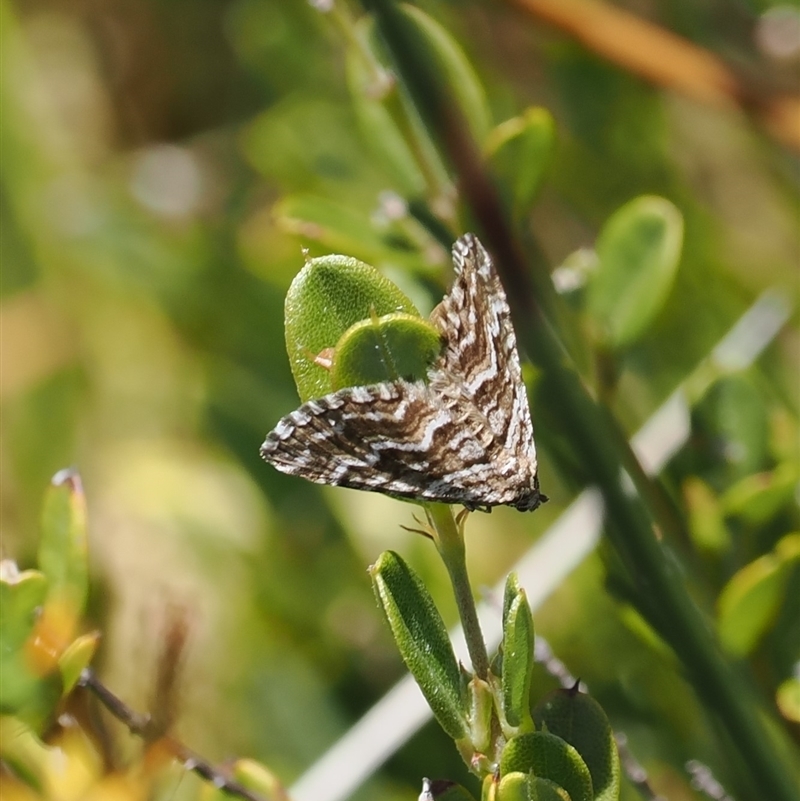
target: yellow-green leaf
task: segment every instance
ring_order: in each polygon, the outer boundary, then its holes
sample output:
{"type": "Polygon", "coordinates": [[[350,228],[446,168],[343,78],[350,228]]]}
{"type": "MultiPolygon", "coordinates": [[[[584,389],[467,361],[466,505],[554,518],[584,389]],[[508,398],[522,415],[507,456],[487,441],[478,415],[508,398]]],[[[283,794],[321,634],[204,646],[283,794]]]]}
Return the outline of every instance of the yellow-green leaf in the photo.
{"type": "Polygon", "coordinates": [[[703,552],[716,554],[726,551],[730,544],[730,535],[725,522],[724,515],[720,502],[710,487],[701,479],[695,476],[691,476],[683,483],[683,492],[689,512],[689,531],[693,542],[698,549],[703,552]]]}
{"type": "Polygon", "coordinates": [[[540,107],[530,107],[518,116],[507,120],[494,128],[487,137],[485,149],[497,178],[511,200],[511,207],[516,218],[523,219],[530,211],[541,187],[554,150],[555,138],[555,123],[549,111],[540,107]]]}
{"type": "Polygon", "coordinates": [[[497,801],[571,801],[570,797],[566,790],[549,780],[529,774],[518,772],[512,772],[501,779],[498,786],[496,796],[497,801]]]}
{"type": "Polygon", "coordinates": [[[0,719],[0,758],[5,763],[33,789],[40,790],[44,789],[54,758],[60,757],[63,763],[63,754],[57,749],[46,746],[24,722],[16,718],[4,715],[0,719]]]}
{"type": "Polygon", "coordinates": [[[724,587],[718,599],[718,615],[717,624],[720,638],[725,648],[734,654],[742,656],[750,653],[775,619],[782,604],[786,601],[785,592],[791,567],[800,563],[800,533],[793,533],[782,538],[773,552],[757,558],[737,572],[724,587]]]}
{"type": "Polygon", "coordinates": [[[100,640],[100,632],[91,632],[75,639],[65,650],[61,655],[58,662],[62,678],[62,695],[68,694],[76,684],[82,672],[91,662],[100,640]]]}
{"type": "Polygon", "coordinates": [[[313,361],[321,352],[334,348],[344,333],[352,326],[375,315],[382,316],[399,312],[419,318],[419,314],[412,303],[399,288],[371,266],[352,258],[338,255],[331,255],[309,260],[292,282],[285,301],[285,329],[287,349],[293,374],[302,401],[322,396],[332,391],[331,372],[313,361]]]}
{"type": "Polygon", "coordinates": [[[597,241],[598,268],[591,274],[588,286],[588,308],[606,345],[613,347],[623,346],[638,338],[651,323],[663,306],[670,291],[678,268],[683,240],[683,220],[680,211],[663,197],[643,196],[631,201],[614,213],[604,227],[597,241]]]}
{"type": "Polygon", "coordinates": [[[577,750],[563,739],[549,732],[537,731],[521,735],[510,740],[506,745],[501,756],[500,769],[501,778],[513,772],[531,773],[535,776],[547,779],[564,788],[572,801],[593,801],[593,787],[590,771],[577,750]]]}
{"type": "Polygon", "coordinates": [[[588,768],[591,775],[595,801],[618,801],[620,790],[620,762],[612,728],[604,711],[598,702],[587,694],[560,688],[550,693],[538,703],[534,711],[536,725],[561,738],[576,748],[588,768]]]}
{"type": "Polygon", "coordinates": [[[795,462],[784,462],[771,472],[758,473],[747,476],[729,487],[721,499],[722,507],[727,514],[737,516],[753,524],[762,524],[770,520],[786,505],[792,501],[800,478],[800,466],[795,462]]]}
{"type": "Polygon", "coordinates": [[[475,801],[474,797],[462,786],[452,781],[439,779],[435,780],[424,779],[423,784],[423,792],[418,798],[433,801],[475,801]]]}
{"type": "Polygon", "coordinates": [[[31,638],[35,637],[34,629],[47,593],[48,583],[43,573],[33,570],[19,572],[15,563],[10,560],[1,560],[0,565],[0,711],[4,714],[16,714],[35,724],[40,722],[47,717],[56,698],[53,691],[53,682],[33,665],[28,650],[31,638]]]}
{"type": "MultiPolygon", "coordinates": [[[[380,163],[392,178],[394,187],[407,197],[423,196],[427,188],[424,174],[413,151],[420,146],[421,125],[412,126],[406,107],[402,103],[396,79],[379,61],[381,55],[375,46],[375,38],[371,19],[365,17],[356,24],[354,34],[359,37],[358,44],[352,42],[346,52],[346,71],[348,87],[353,101],[353,109],[368,147],[374,151],[380,163]]],[[[434,152],[430,143],[425,158],[434,152]]]]}
{"type": "Polygon", "coordinates": [[[87,517],[85,499],[79,474],[72,470],[62,470],[54,476],[45,498],[42,522],[42,531],[38,555],[39,567],[48,579],[48,602],[53,601],[67,605],[73,614],[79,615],[84,607],[88,591],[87,517]]]}
{"type": "Polygon", "coordinates": [[[800,678],[796,677],[791,677],[780,684],[776,693],[776,703],[780,712],[786,719],[795,723],[800,723],[800,678]]]}
{"type": "Polygon", "coordinates": [[[508,723],[514,727],[532,728],[529,704],[529,696],[534,663],[534,628],[532,616],[524,589],[518,589],[504,617],[503,638],[503,662],[501,682],[504,714],[508,723]]]}
{"type": "Polygon", "coordinates": [[[47,591],[47,579],[43,573],[37,570],[27,570],[20,573],[12,560],[3,560],[0,564],[0,653],[4,655],[21,647],[33,629],[38,608],[43,604],[47,591]]]}
{"type": "Polygon", "coordinates": [[[361,213],[342,203],[325,197],[308,194],[286,195],[274,205],[272,214],[276,224],[280,229],[297,237],[310,247],[316,246],[327,251],[354,254],[364,259],[375,260],[391,251],[371,223],[367,214],[361,213]]]}
{"type": "Polygon", "coordinates": [[[343,388],[397,380],[401,378],[411,381],[426,378],[428,368],[438,355],[442,345],[440,334],[432,325],[415,316],[403,313],[394,313],[383,317],[364,320],[350,327],[336,345],[331,372],[331,380],[334,391],[343,388]]]}
{"type": "Polygon", "coordinates": [[[377,599],[388,621],[402,658],[419,685],[422,692],[443,729],[457,741],[467,735],[467,724],[460,672],[445,625],[421,579],[399,555],[391,551],[385,551],[370,569],[377,599]]]}
{"type": "Polygon", "coordinates": [[[474,676],[469,682],[467,687],[469,714],[469,724],[470,740],[475,751],[482,753],[487,752],[491,746],[493,713],[494,709],[494,699],[488,682],[474,676]]]}
{"type": "Polygon", "coordinates": [[[399,7],[400,12],[411,25],[415,33],[432,58],[433,65],[441,76],[443,85],[447,86],[466,121],[475,140],[482,144],[490,128],[490,114],[484,89],[469,60],[459,45],[446,28],[415,6],[405,4],[399,7]]]}
{"type": "Polygon", "coordinates": [[[262,795],[266,801],[289,801],[288,795],[282,784],[274,773],[262,764],[252,759],[238,759],[234,765],[233,772],[233,777],[245,787],[262,795]]]}

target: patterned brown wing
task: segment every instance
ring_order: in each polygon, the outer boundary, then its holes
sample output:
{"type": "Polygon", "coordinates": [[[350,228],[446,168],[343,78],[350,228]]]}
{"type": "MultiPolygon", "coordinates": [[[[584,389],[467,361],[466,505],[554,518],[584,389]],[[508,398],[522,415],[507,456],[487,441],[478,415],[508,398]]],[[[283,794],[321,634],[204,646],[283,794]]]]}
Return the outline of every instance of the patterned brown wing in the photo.
{"type": "Polygon", "coordinates": [[[501,481],[487,451],[495,442],[482,425],[461,417],[423,382],[398,382],[345,389],[308,402],[281,420],[261,447],[261,456],[281,471],[319,483],[380,492],[406,498],[463,504],[471,508],[511,503],[515,497],[514,474],[520,465],[507,464],[507,473],[501,481]]]}
{"type": "Polygon", "coordinates": [[[456,276],[452,289],[431,315],[431,320],[439,329],[447,341],[442,369],[452,375],[458,375],[467,397],[485,418],[505,448],[536,469],[536,459],[532,425],[526,391],[522,378],[515,334],[505,293],[489,256],[477,238],[467,233],[453,245],[453,258],[456,276]]]}
{"type": "Polygon", "coordinates": [[[472,508],[509,504],[521,510],[535,509],[543,499],[539,492],[530,416],[507,299],[488,255],[474,235],[467,234],[456,242],[453,249],[456,278],[453,288],[430,317],[446,341],[444,351],[429,373],[429,383],[399,381],[345,389],[305,404],[280,421],[261,447],[261,456],[280,470],[316,482],[381,492],[406,498],[462,504],[472,508]]]}

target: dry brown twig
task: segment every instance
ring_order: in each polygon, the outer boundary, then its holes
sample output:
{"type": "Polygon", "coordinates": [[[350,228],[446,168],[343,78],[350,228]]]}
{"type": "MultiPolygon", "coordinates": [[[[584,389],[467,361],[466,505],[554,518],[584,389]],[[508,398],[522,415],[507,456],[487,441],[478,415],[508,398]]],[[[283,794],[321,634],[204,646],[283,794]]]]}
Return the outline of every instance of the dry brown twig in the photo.
{"type": "Polygon", "coordinates": [[[771,135],[786,146],[800,151],[800,96],[783,92],[765,92],[754,86],[713,53],[671,32],[601,0],[510,0],[515,6],[574,37],[593,52],[652,83],[713,107],[744,110],[756,118],[771,135]]]}
{"type": "Polygon", "coordinates": [[[222,769],[216,767],[176,739],[160,732],[161,724],[151,715],[138,712],[130,707],[103,684],[91,669],[87,668],[83,672],[78,684],[93,694],[105,708],[133,734],[140,737],[147,743],[159,743],[188,770],[195,773],[218,788],[247,801],[266,801],[263,797],[246,788],[239,782],[228,777],[222,769]]]}

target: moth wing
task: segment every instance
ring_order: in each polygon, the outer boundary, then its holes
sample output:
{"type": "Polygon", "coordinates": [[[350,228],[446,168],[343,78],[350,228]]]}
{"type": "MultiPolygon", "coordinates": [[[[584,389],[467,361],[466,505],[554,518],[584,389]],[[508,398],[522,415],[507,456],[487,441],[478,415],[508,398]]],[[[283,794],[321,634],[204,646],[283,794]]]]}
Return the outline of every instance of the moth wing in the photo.
{"type": "Polygon", "coordinates": [[[514,494],[509,491],[493,491],[487,484],[495,470],[479,435],[466,420],[458,420],[433,390],[422,382],[399,381],[362,387],[347,388],[307,403],[282,419],[268,435],[260,450],[262,457],[282,472],[303,477],[314,482],[380,492],[406,498],[481,506],[509,502],[514,494]]]}
{"type": "Polygon", "coordinates": [[[522,377],[516,339],[506,296],[489,254],[473,234],[465,234],[453,245],[453,260],[456,276],[452,289],[431,314],[431,320],[447,341],[439,369],[449,376],[458,376],[465,396],[487,421],[502,447],[536,469],[535,449],[528,400],[522,377]]]}

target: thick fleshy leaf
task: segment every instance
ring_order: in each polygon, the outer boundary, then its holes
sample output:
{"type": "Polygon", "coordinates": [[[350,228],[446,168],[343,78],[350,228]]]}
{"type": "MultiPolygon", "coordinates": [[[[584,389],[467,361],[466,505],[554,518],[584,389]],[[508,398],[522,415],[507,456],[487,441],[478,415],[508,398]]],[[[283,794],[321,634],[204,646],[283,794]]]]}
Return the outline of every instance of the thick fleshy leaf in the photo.
{"type": "Polygon", "coordinates": [[[560,689],[554,691],[541,700],[534,710],[534,720],[538,726],[558,736],[576,748],[588,768],[591,775],[595,801],[618,801],[620,790],[620,762],[612,728],[604,711],[598,702],[589,695],[575,691],[560,689]]]}
{"type": "Polygon", "coordinates": [[[504,588],[504,592],[502,618],[503,627],[505,627],[509,612],[512,604],[520,592],[520,588],[518,576],[516,572],[511,572],[507,577],[504,588]]]}
{"type": "Polygon", "coordinates": [[[496,795],[497,801],[530,801],[531,796],[530,787],[534,779],[533,775],[520,772],[513,772],[504,776],[500,781],[497,788],[496,795]]]}
{"type": "Polygon", "coordinates": [[[491,690],[487,682],[474,676],[467,685],[467,690],[469,701],[469,730],[470,740],[475,751],[482,753],[488,752],[491,746],[493,712],[494,708],[494,701],[491,690]]]}
{"type": "Polygon", "coordinates": [[[300,397],[304,401],[327,394],[332,390],[330,371],[314,361],[315,357],[325,350],[334,348],[344,333],[352,326],[375,315],[382,316],[399,312],[419,318],[419,314],[411,302],[396,286],[373,267],[350,257],[332,255],[309,260],[292,282],[285,301],[285,332],[290,364],[300,397]]]}
{"type": "Polygon", "coordinates": [[[530,773],[538,777],[548,779],[566,790],[572,801],[593,801],[593,791],[591,775],[586,764],[576,749],[561,738],[549,732],[537,731],[521,735],[510,740],[504,748],[500,764],[501,778],[513,772],[530,773]]]}
{"type": "MultiPolygon", "coordinates": [[[[236,760],[231,769],[231,777],[243,787],[252,792],[265,801],[291,801],[284,787],[272,771],[257,761],[245,758],[236,760]]],[[[237,796],[227,791],[220,789],[211,789],[211,785],[206,785],[205,792],[202,797],[203,801],[230,801],[237,796]]]]}
{"type": "Polygon", "coordinates": [[[386,257],[391,251],[370,221],[368,215],[360,213],[332,199],[308,194],[287,195],[276,203],[272,211],[273,218],[280,229],[296,237],[305,244],[336,253],[345,253],[373,261],[386,257]]]}
{"type": "Polygon", "coordinates": [[[361,321],[350,327],[336,345],[331,372],[332,389],[337,390],[344,387],[361,386],[404,378],[408,380],[425,379],[428,368],[438,355],[442,346],[440,334],[432,325],[416,316],[403,313],[396,313],[361,321]]]}
{"type": "Polygon", "coordinates": [[[800,723],[800,678],[795,677],[791,677],[780,684],[776,693],[776,703],[779,710],[784,718],[795,723],[800,723]]]}
{"type": "Polygon", "coordinates": [[[241,154],[266,180],[267,184],[281,195],[299,186],[333,197],[374,180],[374,168],[364,156],[362,144],[352,130],[352,111],[339,95],[296,86],[296,91],[284,93],[278,102],[267,103],[262,112],[252,116],[238,131],[237,142],[241,154]]]}
{"type": "Polygon", "coordinates": [[[77,682],[82,672],[91,662],[100,640],[100,635],[97,631],[77,637],[61,655],[58,662],[62,678],[62,694],[65,695],[70,692],[77,682]]]}
{"type": "Polygon", "coordinates": [[[782,604],[786,602],[785,591],[792,567],[800,562],[800,533],[793,533],[782,538],[772,552],[756,559],[737,572],[724,587],[718,599],[718,629],[720,638],[725,648],[734,654],[742,656],[750,653],[775,619],[782,604]]]}
{"type": "Polygon", "coordinates": [[[58,749],[46,746],[24,722],[16,718],[4,715],[0,719],[0,757],[27,785],[36,790],[44,789],[47,775],[50,771],[53,758],[60,755],[63,766],[63,756],[58,749]]]}
{"type": "Polygon", "coordinates": [[[55,475],[45,498],[42,522],[42,531],[38,555],[38,564],[48,581],[47,603],[56,602],[66,606],[77,617],[82,613],[88,592],[87,518],[85,498],[78,472],[64,469],[55,475]]]}
{"type": "Polygon", "coordinates": [[[382,554],[370,570],[377,599],[388,621],[402,658],[418,684],[441,726],[453,739],[460,740],[467,734],[467,715],[465,709],[465,700],[462,695],[460,671],[443,621],[422,581],[409,565],[396,552],[388,551],[382,554]]]}
{"type": "Polygon", "coordinates": [[[549,780],[529,774],[514,772],[505,776],[500,780],[496,795],[497,801],[571,801],[570,797],[566,790],[549,780]]]}
{"type": "Polygon", "coordinates": [[[475,801],[474,796],[462,786],[452,781],[436,779],[432,780],[426,779],[423,782],[423,790],[419,797],[419,801],[475,801]]]}
{"type": "Polygon", "coordinates": [[[0,711],[4,714],[21,714],[34,720],[41,718],[45,712],[40,713],[35,710],[42,708],[41,699],[51,697],[50,688],[42,683],[42,676],[29,659],[29,646],[41,608],[47,593],[47,580],[43,573],[33,570],[19,572],[14,561],[4,559],[0,564],[0,711]]]}
{"type": "Polygon", "coordinates": [[[719,500],[707,483],[695,476],[691,476],[683,483],[683,494],[689,511],[689,531],[694,545],[702,552],[717,554],[725,551],[730,545],[730,534],[726,525],[722,508],[719,500]]]}
{"type": "MultiPolygon", "coordinates": [[[[378,161],[389,174],[396,189],[407,197],[423,196],[427,189],[425,176],[414,153],[421,141],[421,125],[411,128],[406,109],[403,105],[396,79],[380,62],[382,55],[375,45],[376,39],[371,18],[364,17],[355,25],[355,33],[359,38],[358,46],[351,42],[346,54],[347,81],[353,103],[353,109],[368,147],[375,153],[378,161]],[[413,136],[413,144],[408,141],[413,136]]],[[[434,149],[428,142],[428,151],[424,157],[429,165],[434,149]]],[[[445,177],[444,169],[439,165],[440,179],[445,177]]]]}
{"type": "Polygon", "coordinates": [[[522,219],[528,215],[541,187],[545,173],[553,155],[555,140],[555,123],[549,111],[539,107],[530,107],[518,116],[508,120],[495,127],[487,137],[485,149],[495,173],[511,200],[511,206],[516,219],[522,219]]]}
{"type": "Polygon", "coordinates": [[[662,308],[671,289],[680,259],[683,235],[682,215],[675,206],[662,197],[642,196],[629,202],[612,215],[599,236],[596,248],[600,264],[590,277],[588,289],[588,308],[607,346],[618,347],[630,343],[642,334],[662,308]]]}
{"type": "Polygon", "coordinates": [[[529,696],[534,663],[534,628],[532,616],[524,589],[519,589],[514,597],[504,618],[503,639],[503,650],[502,689],[504,714],[508,723],[514,727],[532,728],[529,703],[529,696]]]}
{"type": "Polygon", "coordinates": [[[0,564],[0,654],[5,655],[20,648],[33,629],[37,612],[43,603],[46,596],[48,586],[47,579],[43,573],[37,570],[18,571],[15,563],[10,560],[3,560],[0,564]]]}
{"type": "Polygon", "coordinates": [[[759,472],[770,457],[769,429],[770,425],[766,399],[762,390],[751,375],[742,371],[728,375],[724,375],[710,385],[694,408],[694,414],[706,431],[705,437],[711,437],[716,441],[715,448],[723,456],[726,473],[734,480],[743,479],[759,472]]]}
{"type": "MultiPolygon", "coordinates": [[[[257,761],[250,759],[238,759],[235,764],[233,770],[233,775],[235,779],[248,789],[256,792],[263,796],[266,801],[289,801],[289,797],[281,783],[273,772],[257,761]]],[[[227,794],[225,798],[231,798],[227,794]]]]}
{"type": "Polygon", "coordinates": [[[726,514],[737,516],[753,524],[765,524],[782,510],[787,504],[792,503],[800,477],[800,466],[794,462],[785,462],[771,472],[752,474],[738,481],[727,490],[721,499],[721,505],[726,514]]]}
{"type": "Polygon", "coordinates": [[[414,30],[421,46],[425,47],[433,62],[433,66],[442,77],[442,83],[452,92],[452,96],[464,117],[475,140],[480,143],[484,141],[490,126],[490,115],[485,92],[468,58],[447,29],[425,13],[412,5],[401,5],[398,10],[414,30]]]}
{"type": "Polygon", "coordinates": [[[532,777],[529,787],[530,801],[572,801],[567,791],[556,783],[541,777],[532,777]]]}

